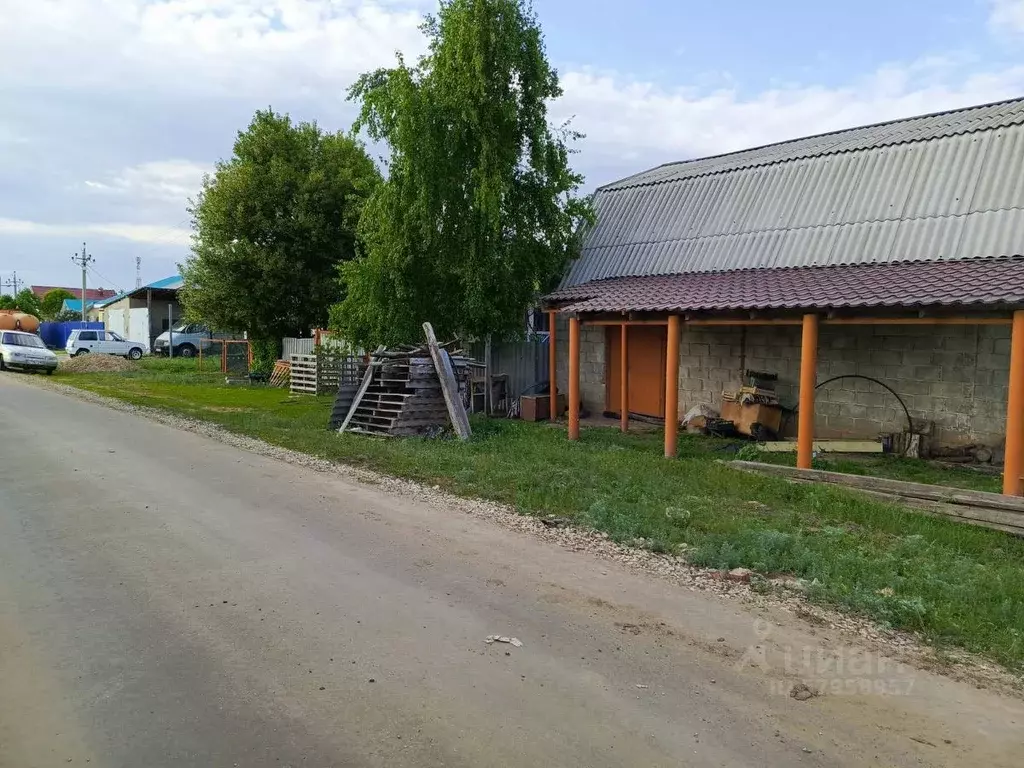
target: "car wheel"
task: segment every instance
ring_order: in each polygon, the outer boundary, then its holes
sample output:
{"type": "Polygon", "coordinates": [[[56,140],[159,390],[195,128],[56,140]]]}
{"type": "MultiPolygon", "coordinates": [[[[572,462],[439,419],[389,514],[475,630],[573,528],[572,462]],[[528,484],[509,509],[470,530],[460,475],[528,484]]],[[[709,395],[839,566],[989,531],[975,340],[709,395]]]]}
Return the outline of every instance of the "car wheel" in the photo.
{"type": "Polygon", "coordinates": [[[50,368],[46,368],[48,369],[45,369],[45,374],[48,375],[48,376],[53,374],[54,370],[50,368]]]}
{"type": "Polygon", "coordinates": [[[131,360],[136,361],[141,359],[143,355],[143,351],[139,348],[133,348],[129,350],[127,357],[131,360]]]}
{"type": "Polygon", "coordinates": [[[179,357],[188,358],[194,357],[196,353],[196,349],[192,345],[186,344],[177,348],[176,353],[179,357]]]}
{"type": "Polygon", "coordinates": [[[73,356],[76,357],[90,353],[88,349],[80,349],[75,352],[73,356]]]}
{"type": "Polygon", "coordinates": [[[2,356],[0,356],[0,371],[4,371],[7,370],[6,365],[4,361],[2,356]]]}

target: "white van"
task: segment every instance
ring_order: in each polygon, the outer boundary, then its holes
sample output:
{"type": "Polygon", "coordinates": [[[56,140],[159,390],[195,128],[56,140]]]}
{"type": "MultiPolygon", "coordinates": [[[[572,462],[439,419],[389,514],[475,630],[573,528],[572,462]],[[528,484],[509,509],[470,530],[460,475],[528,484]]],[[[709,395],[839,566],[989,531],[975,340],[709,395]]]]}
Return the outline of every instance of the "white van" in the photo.
{"type": "Polygon", "coordinates": [[[69,356],[75,356],[90,353],[115,355],[125,357],[131,360],[140,360],[145,350],[145,345],[140,342],[127,340],[115,332],[104,330],[73,329],[69,337],[65,349],[69,356]]]}

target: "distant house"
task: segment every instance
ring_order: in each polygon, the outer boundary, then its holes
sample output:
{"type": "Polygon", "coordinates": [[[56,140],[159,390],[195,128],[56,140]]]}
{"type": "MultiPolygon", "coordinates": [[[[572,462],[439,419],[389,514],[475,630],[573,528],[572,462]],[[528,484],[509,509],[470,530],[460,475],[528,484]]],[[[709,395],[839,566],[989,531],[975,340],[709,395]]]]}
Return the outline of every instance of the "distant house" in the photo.
{"type": "Polygon", "coordinates": [[[557,375],[591,412],[634,413],[666,419],[666,453],[675,453],[675,425],[690,406],[721,404],[723,390],[737,390],[747,369],[777,373],[782,403],[800,410],[782,428],[799,434],[801,466],[809,466],[812,437],[870,437],[907,428],[904,404],[915,424],[932,423],[937,444],[989,444],[997,456],[1005,442],[1007,492],[1019,493],[1024,462],[1024,144],[1024,98],[819,135],[723,155],[667,164],[604,186],[595,195],[597,221],[558,290],[545,298],[555,322],[557,375]],[[1011,366],[1011,327],[1017,356],[1011,366]],[[898,398],[870,378],[889,386],[898,398]]]}
{"type": "Polygon", "coordinates": [[[180,319],[182,312],[178,299],[178,292],[183,284],[182,277],[175,275],[118,295],[106,301],[102,309],[106,328],[116,332],[131,340],[143,342],[149,352],[155,338],[180,319]]]}
{"type": "MultiPolygon", "coordinates": [[[[112,298],[97,300],[91,300],[86,302],[87,321],[97,321],[102,322],[104,319],[105,306],[114,299],[112,298]]],[[[62,312],[72,312],[80,315],[82,311],[82,301],[79,299],[65,299],[62,305],[62,312]]]]}
{"type": "MultiPolygon", "coordinates": [[[[71,287],[36,285],[32,285],[30,288],[33,294],[42,300],[48,292],[55,290],[64,290],[70,292],[75,299],[81,300],[81,287],[71,287]]],[[[86,293],[86,301],[98,301],[112,298],[116,295],[116,291],[108,289],[98,288],[87,288],[86,293]]],[[[82,311],[80,307],[78,311],[82,311]]]]}

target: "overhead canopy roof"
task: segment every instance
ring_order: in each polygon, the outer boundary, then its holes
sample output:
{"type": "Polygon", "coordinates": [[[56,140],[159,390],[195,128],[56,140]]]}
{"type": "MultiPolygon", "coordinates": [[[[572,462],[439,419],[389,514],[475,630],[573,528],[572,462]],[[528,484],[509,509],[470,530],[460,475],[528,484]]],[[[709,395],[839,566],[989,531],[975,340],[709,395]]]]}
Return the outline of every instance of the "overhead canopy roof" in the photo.
{"type": "Polygon", "coordinates": [[[567,312],[616,312],[639,311],[662,312],[832,308],[967,306],[965,307],[1024,306],[1024,257],[992,261],[970,260],[921,263],[902,263],[832,267],[809,267],[658,276],[611,278],[561,290],[547,298],[567,312]]]}
{"type": "MultiPolygon", "coordinates": [[[[611,278],[660,276],[866,264],[888,264],[1010,257],[1024,253],[1024,98],[1010,101],[847,130],[714,157],[669,164],[605,186],[595,194],[597,221],[560,290],[611,278]]],[[[682,284],[679,280],[650,285],[682,284]]]]}

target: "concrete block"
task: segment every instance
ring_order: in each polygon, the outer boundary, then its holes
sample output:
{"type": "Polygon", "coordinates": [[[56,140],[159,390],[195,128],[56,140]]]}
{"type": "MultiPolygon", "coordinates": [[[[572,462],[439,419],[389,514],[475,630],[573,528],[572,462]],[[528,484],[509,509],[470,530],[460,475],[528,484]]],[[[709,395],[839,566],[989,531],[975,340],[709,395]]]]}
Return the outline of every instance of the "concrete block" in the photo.
{"type": "Polygon", "coordinates": [[[844,415],[848,406],[846,404],[824,401],[815,402],[815,412],[817,416],[836,417],[844,415]]]}
{"type": "Polygon", "coordinates": [[[855,420],[846,416],[829,416],[826,421],[827,427],[837,433],[842,433],[852,431],[855,426],[855,420]]]}
{"type": "Polygon", "coordinates": [[[690,349],[692,355],[699,357],[708,357],[710,354],[710,344],[707,343],[691,342],[690,349]]]}
{"type": "Polygon", "coordinates": [[[1008,355],[993,353],[978,353],[976,365],[980,369],[985,369],[999,371],[1009,371],[1009,359],[1008,355]]]}
{"type": "Polygon", "coordinates": [[[863,390],[853,393],[853,402],[858,405],[871,406],[879,405],[892,396],[884,390],[878,387],[867,390],[863,390]]]}
{"type": "Polygon", "coordinates": [[[941,348],[946,351],[974,353],[978,351],[978,339],[972,335],[970,336],[961,336],[944,333],[941,337],[941,348]]]}
{"type": "Polygon", "coordinates": [[[887,382],[901,397],[905,396],[920,395],[929,395],[931,392],[931,382],[926,380],[921,380],[910,380],[894,382],[887,382]]]}
{"type": "Polygon", "coordinates": [[[998,338],[992,340],[991,349],[994,354],[1004,355],[1008,358],[1010,351],[1011,340],[1008,335],[1006,338],[998,338]]]}
{"type": "Polygon", "coordinates": [[[818,391],[820,398],[832,402],[849,404],[854,402],[854,394],[852,391],[837,387],[842,382],[836,382],[835,385],[831,385],[818,391]]]}
{"type": "Polygon", "coordinates": [[[899,365],[904,361],[901,353],[895,350],[889,349],[880,349],[869,352],[869,362],[873,365],[899,365]]]}
{"type": "Polygon", "coordinates": [[[931,387],[931,394],[938,397],[961,398],[970,393],[970,391],[965,384],[954,382],[941,380],[932,382],[931,387]]]}

